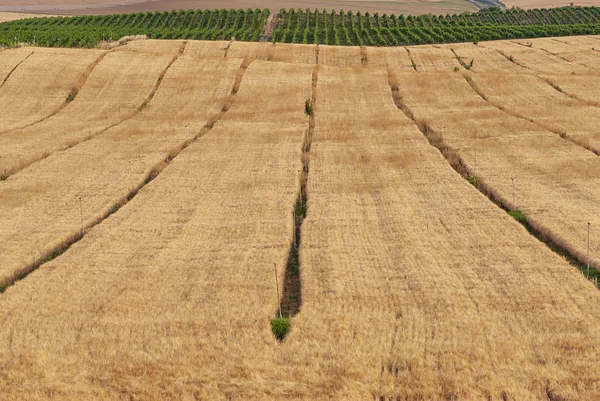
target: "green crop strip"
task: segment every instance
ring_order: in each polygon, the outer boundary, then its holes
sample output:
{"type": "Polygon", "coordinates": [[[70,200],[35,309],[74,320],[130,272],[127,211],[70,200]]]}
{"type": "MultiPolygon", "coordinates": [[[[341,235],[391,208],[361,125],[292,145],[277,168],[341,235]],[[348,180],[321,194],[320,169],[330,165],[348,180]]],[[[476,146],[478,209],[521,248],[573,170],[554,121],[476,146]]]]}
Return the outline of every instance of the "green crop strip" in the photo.
{"type": "Polygon", "coordinates": [[[267,40],[273,42],[315,44],[369,46],[400,46],[426,44],[465,42],[476,42],[484,40],[517,39],[543,37],[600,34],[600,7],[569,6],[560,8],[524,10],[516,9],[485,8],[475,13],[409,16],[321,10],[281,10],[276,16],[272,32],[265,31],[270,11],[266,9],[228,10],[198,10],[94,16],[36,18],[0,23],[0,45],[10,47],[25,43],[51,47],[93,47],[102,41],[113,41],[125,36],[144,35],[152,39],[228,40],[251,41],[267,40]]]}

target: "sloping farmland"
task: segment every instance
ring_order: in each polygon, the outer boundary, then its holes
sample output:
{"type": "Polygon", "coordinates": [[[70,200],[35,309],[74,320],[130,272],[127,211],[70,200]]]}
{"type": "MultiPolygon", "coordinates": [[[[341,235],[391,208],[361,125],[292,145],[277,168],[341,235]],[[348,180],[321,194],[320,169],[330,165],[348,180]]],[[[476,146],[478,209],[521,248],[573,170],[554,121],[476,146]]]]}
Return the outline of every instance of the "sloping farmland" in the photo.
{"type": "Polygon", "coordinates": [[[361,48],[357,46],[319,46],[319,65],[336,66],[359,66],[366,60],[363,60],[364,55],[361,54],[361,48]]]}
{"type": "MultiPolygon", "coordinates": [[[[2,122],[0,134],[4,131],[23,127],[33,124],[54,114],[66,105],[69,94],[77,92],[104,53],[98,50],[58,49],[33,48],[28,51],[32,54],[20,63],[5,81],[0,90],[0,110],[2,110],[2,122]]],[[[19,50],[20,54],[28,50],[19,50]]],[[[4,59],[4,53],[1,58],[4,59]]]]}
{"type": "Polygon", "coordinates": [[[416,71],[441,71],[452,72],[456,67],[460,68],[460,65],[455,56],[449,48],[429,45],[419,46],[407,47],[407,49],[413,64],[416,71]]]}
{"type": "MultiPolygon", "coordinates": [[[[441,136],[446,144],[455,150],[467,166],[470,174],[483,181],[495,197],[503,202],[507,208],[521,210],[543,232],[554,238],[582,260],[586,260],[587,234],[587,222],[600,225],[600,160],[591,152],[554,133],[526,120],[504,112],[480,97],[461,74],[397,74],[397,83],[402,101],[410,110],[416,119],[441,136]],[[513,197],[513,177],[515,181],[513,197]]],[[[507,79],[506,97],[510,97],[510,92],[518,94],[520,90],[507,79]]],[[[600,244],[593,243],[593,255],[599,255],[600,244]]],[[[541,83],[540,91],[549,86],[532,76],[526,76],[541,83]]],[[[478,83],[485,75],[479,74],[471,78],[478,83]]],[[[514,108],[525,114],[524,104],[514,108]]],[[[594,256],[595,263],[600,266],[600,258],[594,256]]],[[[543,99],[530,100],[532,104],[543,99]]]]}
{"type": "Polygon", "coordinates": [[[592,46],[581,44],[571,44],[562,40],[567,38],[539,38],[534,41],[520,40],[515,42],[521,45],[529,47],[571,63],[588,68],[597,72],[600,68],[600,52],[596,52],[592,50],[592,46]]]}
{"type": "Polygon", "coordinates": [[[309,201],[306,221],[303,225],[302,261],[303,307],[286,342],[286,362],[294,368],[290,377],[299,377],[312,399],[402,399],[537,400],[577,395],[582,399],[598,398],[600,374],[594,365],[600,356],[600,312],[594,307],[600,300],[598,290],[570,265],[531,236],[527,231],[460,177],[393,103],[386,71],[362,68],[357,69],[323,68],[319,74],[315,129],[310,155],[309,201]]]}
{"type": "Polygon", "coordinates": [[[279,349],[268,324],[276,309],[273,263],[283,267],[293,235],[291,209],[298,192],[297,170],[301,168],[301,150],[309,119],[304,115],[304,101],[310,95],[312,67],[255,61],[248,68],[229,111],[204,135],[180,153],[158,177],[142,189],[132,201],[95,228],[65,254],[47,264],[10,289],[0,299],[0,315],[4,322],[0,331],[0,367],[10,375],[0,375],[4,400],[18,399],[25,392],[34,396],[49,391],[62,398],[132,398],[225,399],[229,396],[240,399],[265,399],[281,389],[260,378],[273,371],[271,363],[279,349]],[[14,314],[22,305],[37,305],[14,314]]]}
{"type": "Polygon", "coordinates": [[[585,65],[569,61],[539,49],[509,41],[491,41],[487,42],[481,42],[481,46],[495,50],[506,58],[519,65],[536,72],[555,74],[589,73],[589,67],[585,65]]]}
{"type": "Polygon", "coordinates": [[[6,177],[51,154],[56,151],[67,149],[101,133],[136,115],[151,99],[158,87],[161,78],[174,58],[170,55],[154,55],[125,52],[114,52],[105,56],[89,75],[85,84],[74,99],[64,108],[53,116],[29,127],[0,134],[0,175],[6,177]]]}
{"type": "Polygon", "coordinates": [[[376,67],[389,67],[395,70],[400,70],[413,71],[415,67],[409,55],[407,48],[401,47],[392,47],[388,48],[378,47],[368,47],[367,49],[368,65],[376,67]]]}
{"type": "Polygon", "coordinates": [[[241,60],[214,59],[200,63],[194,59],[180,57],[170,68],[152,102],[134,118],[92,139],[65,151],[56,153],[0,183],[0,219],[4,222],[0,227],[0,283],[9,283],[33,268],[40,262],[62,250],[84,231],[123,204],[161,168],[164,162],[178,152],[184,144],[197,136],[221,112],[234,86],[235,77],[240,71],[241,60]]]}
{"type": "Polygon", "coordinates": [[[504,74],[479,74],[471,76],[471,79],[485,97],[495,104],[505,109],[509,112],[532,120],[548,130],[571,140],[575,143],[600,155],[600,108],[570,97],[556,87],[540,78],[525,74],[518,75],[504,74]]]}
{"type": "Polygon", "coordinates": [[[490,72],[507,73],[511,72],[518,73],[535,73],[530,70],[513,62],[496,50],[469,43],[458,43],[443,46],[449,48],[461,61],[467,65],[471,65],[470,70],[474,72],[490,72]]]}
{"type": "Polygon", "coordinates": [[[3,50],[0,57],[0,87],[4,85],[5,82],[19,65],[25,60],[30,57],[32,53],[31,49],[23,48],[16,48],[18,49],[3,50]]]}

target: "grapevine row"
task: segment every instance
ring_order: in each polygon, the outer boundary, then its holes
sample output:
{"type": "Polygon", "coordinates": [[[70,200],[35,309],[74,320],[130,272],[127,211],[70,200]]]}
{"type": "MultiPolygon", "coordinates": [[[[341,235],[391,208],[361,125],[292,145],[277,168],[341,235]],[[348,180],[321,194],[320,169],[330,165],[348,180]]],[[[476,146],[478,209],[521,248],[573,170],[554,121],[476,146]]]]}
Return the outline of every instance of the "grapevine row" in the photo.
{"type": "Polygon", "coordinates": [[[188,39],[211,40],[228,40],[257,41],[262,31],[269,13],[267,9],[223,10],[200,10],[122,14],[99,16],[60,17],[27,19],[0,24],[0,45],[13,46],[18,43],[29,43],[52,47],[94,47],[101,41],[118,39],[125,36],[144,35],[154,39],[188,39]]]}
{"type": "Polygon", "coordinates": [[[516,8],[505,10],[490,7],[477,12],[448,15],[427,15],[412,16],[362,13],[356,12],[282,9],[276,16],[274,29],[270,37],[263,32],[270,13],[267,9],[245,10],[199,10],[108,15],[102,16],[56,17],[18,20],[0,24],[0,45],[15,46],[22,42],[45,46],[78,47],[94,47],[101,41],[113,40],[132,35],[144,35],[156,39],[185,39],[257,41],[267,39],[275,42],[336,45],[393,46],[489,40],[600,34],[600,7],[570,7],[524,10],[516,8]]]}

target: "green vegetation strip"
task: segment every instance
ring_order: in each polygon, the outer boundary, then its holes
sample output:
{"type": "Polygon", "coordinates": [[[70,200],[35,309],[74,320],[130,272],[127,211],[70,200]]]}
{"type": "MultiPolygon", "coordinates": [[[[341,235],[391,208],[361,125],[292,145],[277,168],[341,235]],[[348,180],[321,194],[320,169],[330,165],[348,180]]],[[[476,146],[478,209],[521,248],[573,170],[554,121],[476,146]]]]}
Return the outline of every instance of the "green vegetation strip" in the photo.
{"type": "Polygon", "coordinates": [[[283,341],[289,329],[290,325],[290,319],[286,317],[280,318],[275,318],[271,320],[271,327],[274,334],[278,341],[283,341]]]}
{"type": "Polygon", "coordinates": [[[566,259],[569,263],[577,268],[600,289],[600,272],[594,268],[590,267],[588,271],[587,265],[581,262],[565,249],[550,239],[541,232],[532,227],[523,211],[516,209],[508,211],[508,214],[525,227],[529,233],[545,244],[553,251],[566,259]]]}
{"type": "Polygon", "coordinates": [[[274,42],[337,45],[388,46],[463,42],[541,37],[600,34],[600,7],[582,7],[571,6],[562,8],[522,10],[517,8],[506,10],[498,8],[487,8],[474,13],[435,16],[430,14],[415,16],[394,15],[322,10],[282,10],[274,18],[274,31],[270,34],[264,30],[270,10],[237,10],[231,9],[154,12],[100,16],[56,17],[18,20],[0,24],[0,44],[9,47],[27,43],[53,47],[94,47],[102,40],[116,40],[124,36],[145,35],[153,39],[188,39],[257,41],[266,39],[274,42]]]}

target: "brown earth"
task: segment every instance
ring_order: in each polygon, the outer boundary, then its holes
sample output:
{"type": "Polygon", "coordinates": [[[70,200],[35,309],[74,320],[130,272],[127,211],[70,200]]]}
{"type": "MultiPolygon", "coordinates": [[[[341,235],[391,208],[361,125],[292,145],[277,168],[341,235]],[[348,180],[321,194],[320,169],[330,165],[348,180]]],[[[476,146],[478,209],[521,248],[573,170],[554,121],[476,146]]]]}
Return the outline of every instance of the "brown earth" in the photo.
{"type": "MultiPolygon", "coordinates": [[[[543,8],[562,7],[570,5],[571,2],[566,0],[503,0],[503,2],[508,8],[513,7],[519,7],[524,9],[539,8],[543,8]]],[[[579,6],[597,6],[600,4],[598,0],[577,0],[573,1],[574,5],[579,6]]]]}
{"type": "Polygon", "coordinates": [[[432,13],[436,14],[459,13],[466,11],[477,12],[477,7],[465,0],[412,0],[390,1],[364,0],[329,0],[325,1],[307,0],[261,0],[257,1],[245,0],[123,0],[119,1],[109,0],[0,0],[0,12],[9,12],[80,15],[87,14],[104,14],[187,9],[256,8],[267,8],[276,13],[282,8],[357,10],[383,13],[414,14],[432,13]]]}
{"type": "Polygon", "coordinates": [[[28,13],[6,12],[0,12],[0,23],[16,20],[30,18],[34,18],[50,16],[55,16],[53,15],[38,14],[28,13]]]}

